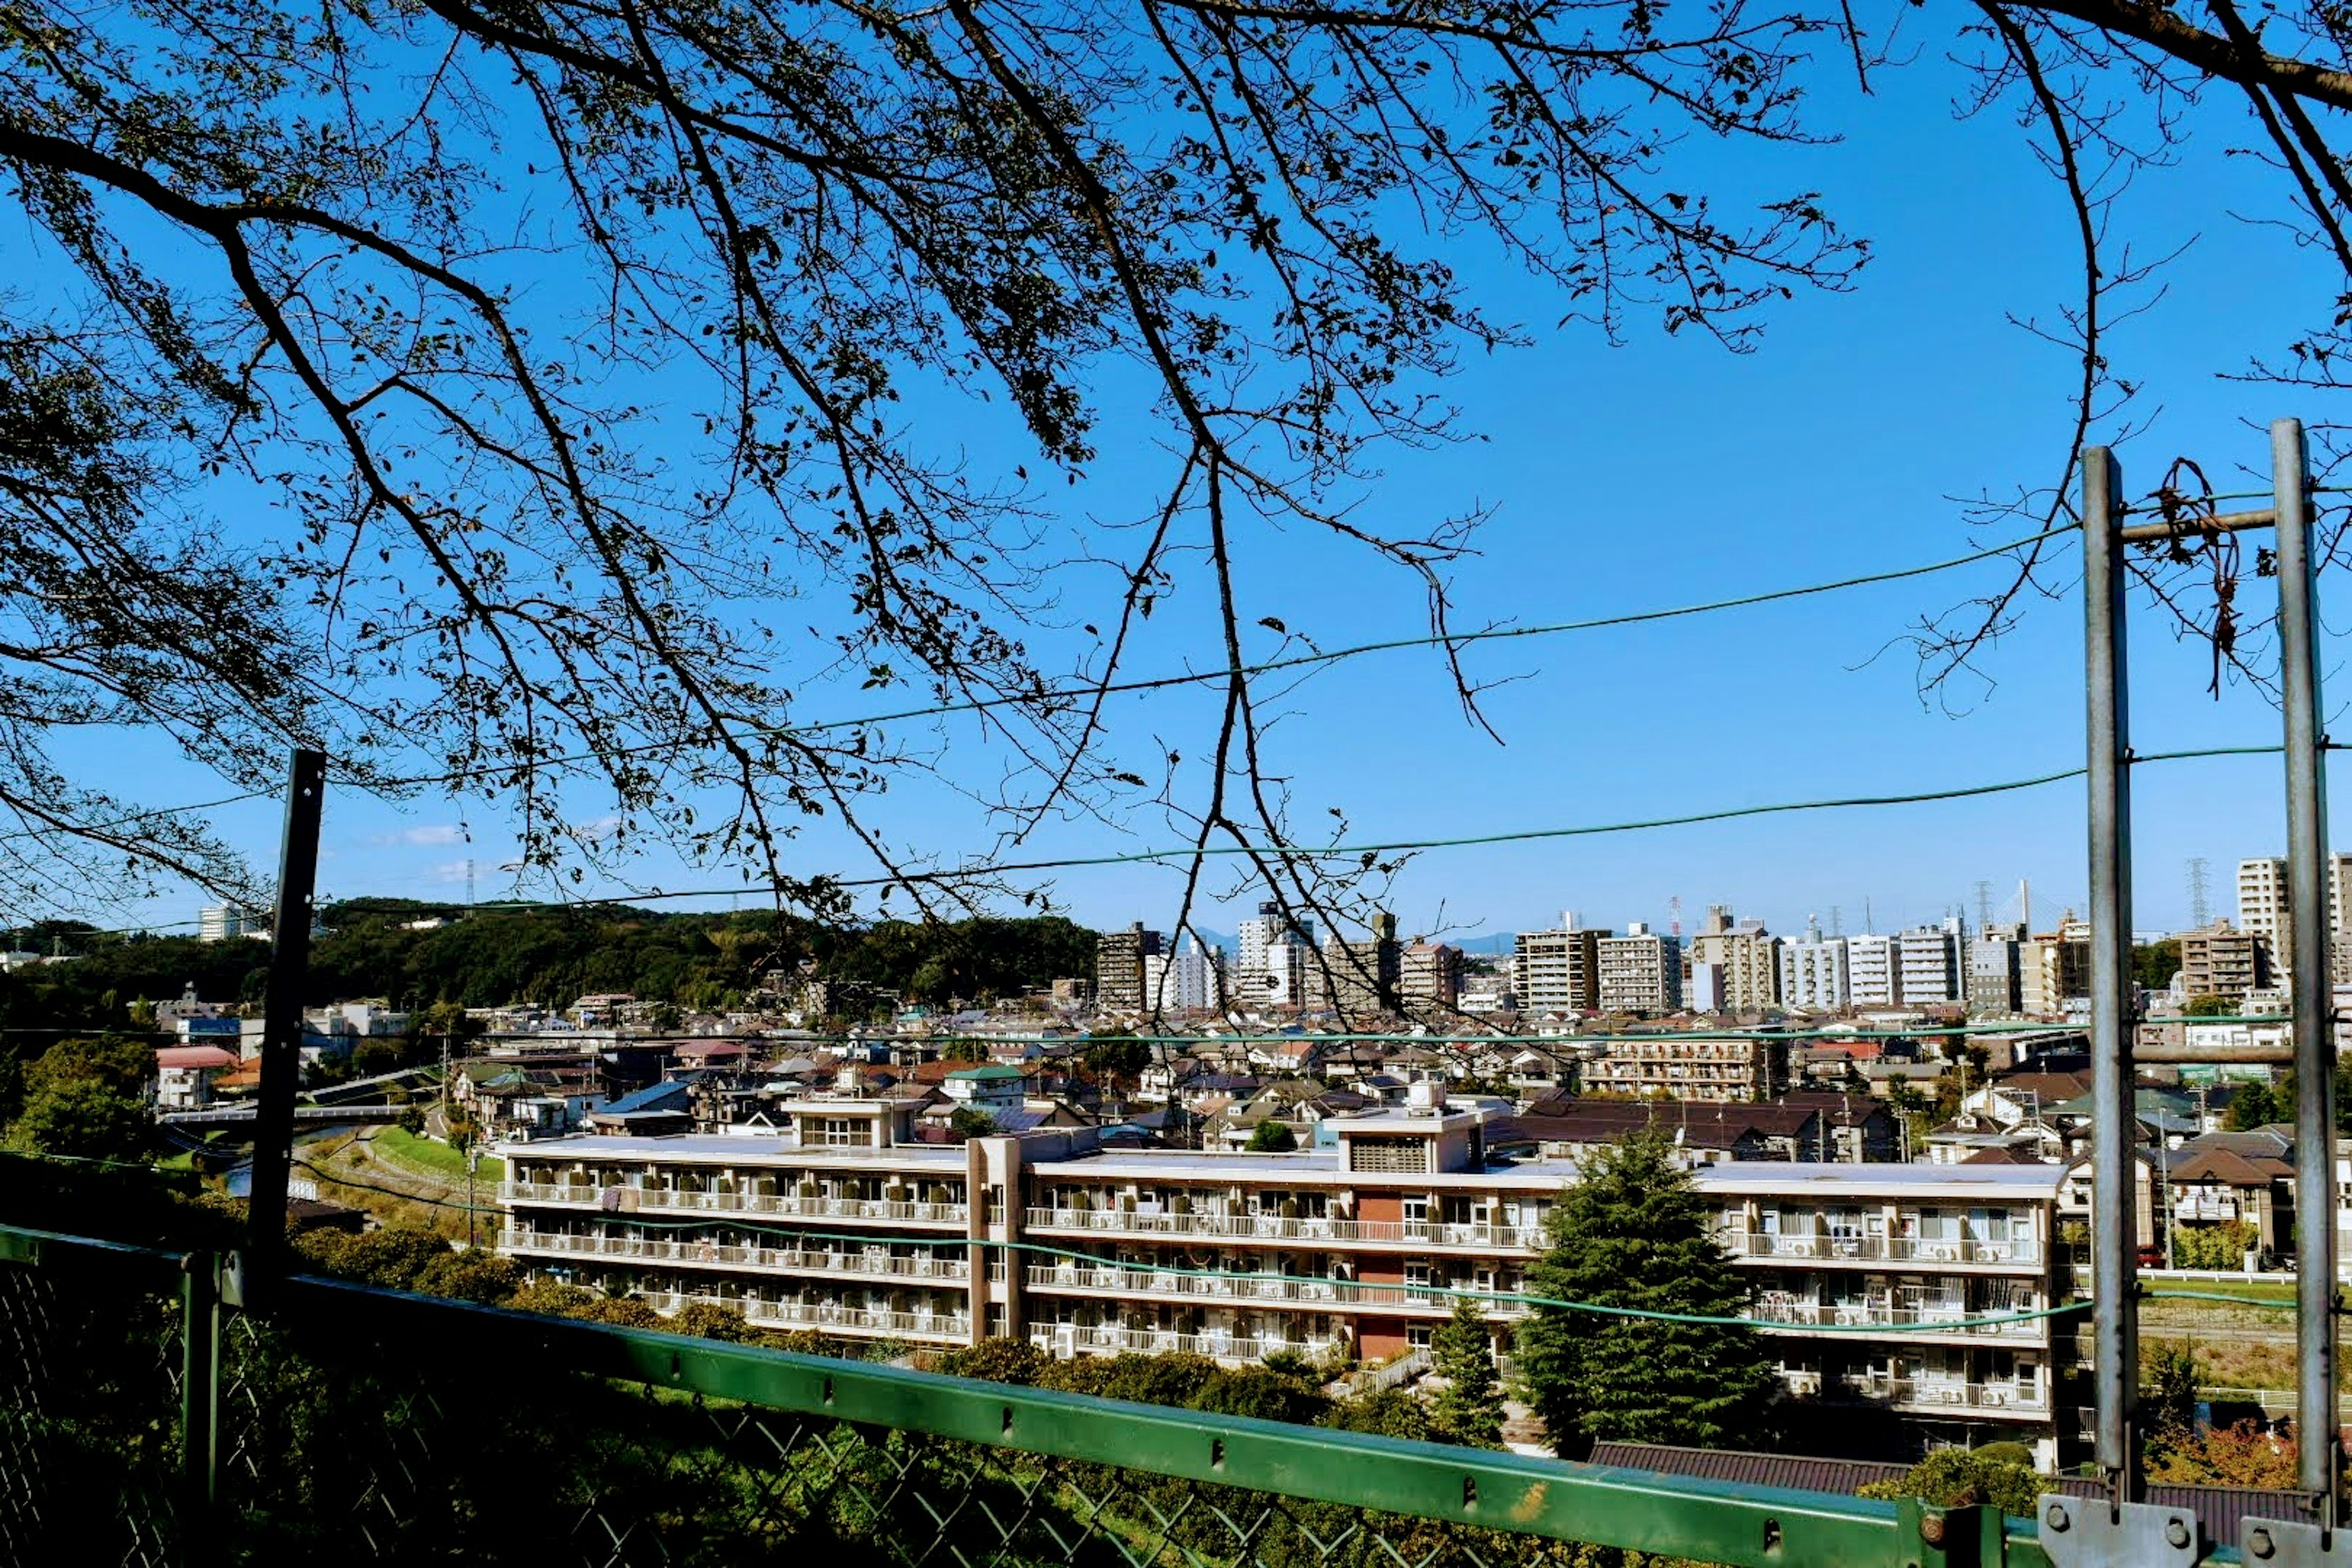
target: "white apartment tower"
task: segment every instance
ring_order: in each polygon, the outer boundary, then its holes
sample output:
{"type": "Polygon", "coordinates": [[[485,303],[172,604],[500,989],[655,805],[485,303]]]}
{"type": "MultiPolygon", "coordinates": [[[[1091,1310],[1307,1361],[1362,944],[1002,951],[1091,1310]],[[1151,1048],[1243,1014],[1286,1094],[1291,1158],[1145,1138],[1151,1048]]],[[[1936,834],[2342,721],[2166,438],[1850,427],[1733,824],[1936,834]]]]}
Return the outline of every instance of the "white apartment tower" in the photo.
{"type": "Polygon", "coordinates": [[[1658,1016],[1677,1010],[1682,1005],[1681,942],[1677,937],[1653,932],[1644,922],[1629,922],[1625,935],[1602,938],[1598,942],[1599,1005],[1601,1012],[1658,1016]]]}
{"type": "Polygon", "coordinates": [[[1146,1005],[1156,1010],[1177,1011],[1221,1008],[1224,1003],[1224,955],[1223,948],[1207,947],[1198,936],[1190,936],[1183,951],[1148,955],[1144,960],[1143,977],[1146,1005]]]}
{"type": "Polygon", "coordinates": [[[1857,1008],[1895,1005],[1900,999],[1898,988],[1901,977],[1899,944],[1894,936],[1869,933],[1846,938],[1848,985],[1850,1005],[1857,1008]]]}
{"type": "Polygon", "coordinates": [[[1843,937],[1823,937],[1817,919],[1809,918],[1804,938],[1784,942],[1780,948],[1780,996],[1782,1005],[1790,1010],[1829,1014],[1843,1012],[1849,1005],[1847,940],[1843,937]]]}
{"type": "Polygon", "coordinates": [[[1940,926],[1919,926],[1903,931],[1897,940],[1902,1004],[1908,1006],[1953,1002],[1962,998],[1961,963],[1965,930],[1958,916],[1948,918],[1940,926]]]}

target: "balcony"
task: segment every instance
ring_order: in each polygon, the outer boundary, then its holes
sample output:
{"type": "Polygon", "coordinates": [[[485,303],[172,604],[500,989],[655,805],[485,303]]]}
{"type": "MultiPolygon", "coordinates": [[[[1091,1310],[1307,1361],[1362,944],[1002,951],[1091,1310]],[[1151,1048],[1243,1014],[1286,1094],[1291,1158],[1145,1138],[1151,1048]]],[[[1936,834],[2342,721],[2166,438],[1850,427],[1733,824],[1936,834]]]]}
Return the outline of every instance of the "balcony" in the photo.
{"type": "Polygon", "coordinates": [[[1318,1359],[1329,1353],[1338,1342],[1328,1339],[1286,1339],[1238,1335],[1219,1331],[1191,1333],[1165,1330],[1064,1324],[1036,1324],[1030,1327],[1030,1342],[1046,1352],[1066,1358],[1082,1352],[1189,1353],[1231,1363],[1250,1363],[1277,1352],[1290,1352],[1318,1359]]]}
{"type": "Polygon", "coordinates": [[[1957,1303],[1948,1306],[1895,1306],[1885,1303],[1830,1303],[1777,1300],[1768,1297],[1759,1301],[1752,1315],[1764,1322],[1767,1333],[1779,1325],[1811,1327],[1849,1327],[1859,1331],[1928,1334],[1953,1340],[1988,1338],[2003,1341],[2041,1342],[2047,1338],[2049,1319],[2034,1319],[1980,1325],[1963,1330],[1948,1326],[1975,1319],[1996,1318],[2030,1309],[2008,1306],[1966,1309],[1957,1303]]]}
{"type": "Polygon", "coordinates": [[[1894,1378],[1853,1373],[1826,1382],[1816,1372],[1790,1372],[1782,1378],[1792,1395],[1820,1395],[1831,1403],[1868,1401],[1909,1412],[1927,1414],[1967,1412],[2042,1418],[2050,1415],[2053,1405],[2047,1388],[2011,1382],[1977,1383],[1957,1378],[1909,1376],[1894,1378]]]}
{"type": "Polygon", "coordinates": [[[971,1321],[968,1315],[941,1312],[910,1312],[861,1308],[839,1302],[801,1303],[764,1301],[698,1293],[642,1291],[638,1297],[658,1312],[671,1315],[698,1301],[738,1312],[753,1327],[790,1331],[803,1330],[823,1333],[915,1339],[959,1344],[971,1341],[971,1321]]]}
{"type": "Polygon", "coordinates": [[[735,1213],[814,1220],[898,1223],[928,1226],[968,1226],[970,1212],[965,1203],[936,1203],[628,1187],[618,1188],[510,1181],[499,1184],[497,1195],[503,1204],[551,1205],[591,1210],[605,1208],[605,1193],[617,1193],[618,1212],[735,1213]]]}
{"type": "Polygon", "coordinates": [[[1961,1238],[1938,1239],[1726,1231],[1718,1233],[1718,1240],[1733,1256],[1769,1259],[1832,1262],[2029,1265],[2040,1264],[2043,1255],[2040,1243],[2031,1239],[1982,1240],[1961,1238]]]}
{"type": "MultiPolygon", "coordinates": [[[[1175,1274],[1155,1270],[1069,1266],[1032,1266],[1025,1273],[1029,1289],[1051,1292],[1105,1293],[1126,1297],[1284,1302],[1313,1307],[1370,1308],[1422,1310],[1442,1315],[1451,1312],[1455,1297],[1444,1288],[1405,1284],[1366,1284],[1342,1279],[1315,1279],[1245,1274],[1175,1274]]],[[[1525,1308],[1491,1303],[1502,1316],[1524,1316],[1525,1308]]]]}
{"type": "Polygon", "coordinates": [[[1024,1215],[1028,1231],[1053,1234],[1096,1234],[1195,1237],[1224,1238],[1456,1247],[1487,1252],[1532,1250],[1542,1245],[1542,1227],[1473,1222],[1370,1221],[1314,1216],[1289,1218],[1268,1215],[1237,1215],[1198,1212],[1179,1214],[1108,1209],[1029,1208],[1024,1215]]]}
{"type": "Polygon", "coordinates": [[[632,1237],[609,1234],[580,1235],[508,1229],[499,1235],[498,1249],[509,1255],[584,1257],[752,1269],[763,1271],[956,1280],[969,1279],[970,1261],[962,1257],[882,1257],[847,1251],[734,1245],[683,1239],[632,1237]]]}

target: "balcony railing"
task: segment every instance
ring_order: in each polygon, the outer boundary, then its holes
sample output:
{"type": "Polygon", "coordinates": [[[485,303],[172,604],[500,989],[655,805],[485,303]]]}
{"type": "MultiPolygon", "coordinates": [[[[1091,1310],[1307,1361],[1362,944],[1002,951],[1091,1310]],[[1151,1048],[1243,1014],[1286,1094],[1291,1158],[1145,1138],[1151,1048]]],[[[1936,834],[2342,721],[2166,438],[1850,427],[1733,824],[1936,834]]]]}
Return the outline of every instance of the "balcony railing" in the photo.
{"type": "Polygon", "coordinates": [[[1841,1400],[1868,1401],[1918,1412],[1970,1411],[2036,1415],[2049,1415],[2053,1405],[2046,1388],[2011,1382],[1977,1383],[1965,1380],[1912,1376],[1895,1378],[1853,1374],[1824,1381],[1818,1373],[1790,1373],[1783,1378],[1792,1394],[1818,1394],[1833,1402],[1841,1400]]]}
{"type": "Polygon", "coordinates": [[[1314,1241],[1461,1247],[1489,1251],[1530,1250],[1542,1244],[1541,1227],[1478,1222],[1372,1221],[1318,1216],[1288,1217],[1263,1214],[1177,1213],[1108,1208],[1087,1209],[1039,1207],[1026,1210],[1026,1226],[1032,1232],[1189,1236],[1285,1241],[1314,1241]]]}
{"type": "MultiPolygon", "coordinates": [[[[1025,1279],[1031,1289],[1109,1293],[1124,1296],[1285,1302],[1318,1306],[1421,1309],[1442,1314],[1451,1312],[1455,1297],[1446,1289],[1423,1285],[1375,1283],[1233,1273],[1171,1274],[1164,1271],[1075,1266],[1031,1266],[1025,1279]]],[[[1522,1315],[1523,1309],[1500,1306],[1498,1316],[1522,1315]]]]}
{"type": "Polygon", "coordinates": [[[1885,1303],[1830,1303],[1777,1300],[1767,1297],[1758,1302],[1752,1315],[1768,1325],[1790,1324],[1809,1327],[1843,1327],[1895,1331],[1943,1332],[1951,1338],[1987,1337],[2013,1341],[2042,1341],[2049,1331],[2046,1319],[2022,1319],[2003,1322],[1981,1322],[2029,1309],[1989,1306],[1969,1309],[1958,1304],[1929,1307],[1891,1305],[1885,1303]],[[1975,1325],[1962,1331],[1950,1327],[1962,1321],[1975,1325]]]}
{"type": "MultiPolygon", "coordinates": [[[[1985,1564],[2043,1562],[2034,1524],[1828,1493],[1759,1488],[1121,1402],[460,1303],[309,1277],[277,1281],[264,1310],[219,1301],[220,1258],[0,1226],[0,1423],[14,1506],[0,1505],[0,1563],[247,1561],[672,1563],[858,1555],[1061,1564],[1092,1561],[1072,1542],[1135,1543],[1192,1562],[1332,1564],[1394,1555],[1539,1568],[1572,1541],[1679,1558],[1805,1568],[1920,1563],[1922,1542],[1958,1538],[1985,1564]],[[1387,1546],[1400,1516],[1413,1522],[1406,1553],[1387,1546]],[[453,1344],[463,1355],[418,1355],[418,1347],[453,1344]]],[[[1282,1347],[1262,1340],[1072,1330],[1101,1349],[1203,1349],[1234,1359],[1282,1347]]]]}
{"type": "Polygon", "coordinates": [[[1743,1232],[1719,1231],[1717,1239],[1736,1256],[1835,1262],[1849,1261],[2027,1265],[2040,1263],[2043,1254],[2039,1243],[2031,1239],[1924,1238],[1743,1232]]]}
{"type": "Polygon", "coordinates": [[[827,1333],[875,1334],[959,1343],[969,1342],[971,1325],[968,1316],[941,1312],[924,1313],[863,1308],[838,1302],[793,1303],[766,1301],[699,1293],[644,1291],[638,1297],[657,1311],[671,1316],[698,1302],[741,1313],[746,1322],[755,1327],[790,1331],[806,1330],[827,1333]]]}
{"type": "Polygon", "coordinates": [[[617,1191],[625,1212],[657,1211],[708,1213],[739,1213],[814,1220],[877,1221],[938,1226],[966,1226],[970,1210],[965,1203],[943,1203],[656,1188],[605,1188],[562,1184],[509,1181],[499,1184],[499,1198],[505,1204],[555,1205],[589,1209],[605,1208],[604,1193],[617,1191]]]}
{"type": "Polygon", "coordinates": [[[509,1253],[698,1264],[769,1271],[963,1280],[969,1279],[969,1259],[956,1256],[885,1257],[849,1251],[733,1245],[688,1239],[633,1237],[612,1234],[580,1235],[508,1229],[499,1235],[499,1250],[509,1253]]]}
{"type": "Polygon", "coordinates": [[[1154,1329],[1037,1323],[1030,1329],[1030,1342],[1050,1353],[1065,1356],[1084,1352],[1184,1353],[1200,1355],[1227,1363],[1253,1363],[1270,1355],[1291,1351],[1317,1360],[1329,1353],[1337,1342],[1328,1339],[1287,1339],[1233,1334],[1214,1331],[1196,1333],[1154,1329]]]}

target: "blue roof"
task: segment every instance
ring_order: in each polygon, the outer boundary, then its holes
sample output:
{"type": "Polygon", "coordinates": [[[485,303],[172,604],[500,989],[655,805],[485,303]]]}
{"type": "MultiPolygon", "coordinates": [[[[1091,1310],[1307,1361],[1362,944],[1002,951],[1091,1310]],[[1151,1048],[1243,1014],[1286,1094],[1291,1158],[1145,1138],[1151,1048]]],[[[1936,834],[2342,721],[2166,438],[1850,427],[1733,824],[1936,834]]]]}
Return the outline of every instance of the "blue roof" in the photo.
{"type": "Polygon", "coordinates": [[[687,1109],[688,1102],[688,1083],[671,1079],[614,1100],[596,1109],[595,1115],[618,1115],[687,1109]]]}

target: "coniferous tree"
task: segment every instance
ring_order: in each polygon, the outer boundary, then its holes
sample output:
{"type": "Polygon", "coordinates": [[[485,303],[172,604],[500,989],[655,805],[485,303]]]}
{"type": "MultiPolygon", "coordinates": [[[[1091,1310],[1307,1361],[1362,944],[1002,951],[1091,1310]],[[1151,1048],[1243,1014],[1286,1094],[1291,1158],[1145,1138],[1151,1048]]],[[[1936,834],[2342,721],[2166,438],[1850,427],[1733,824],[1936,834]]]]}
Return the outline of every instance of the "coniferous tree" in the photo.
{"type": "Polygon", "coordinates": [[[1453,1317],[1435,1331],[1431,1342],[1435,1371],[1447,1384],[1433,1399],[1430,1423],[1439,1439],[1472,1447],[1500,1447],[1505,1416],[1504,1390],[1492,1357],[1489,1331],[1478,1304],[1468,1297],[1456,1298],[1453,1317]]]}
{"type": "MultiPolygon", "coordinates": [[[[1708,1447],[1750,1440],[1776,1379],[1754,1330],[1742,1324],[1622,1316],[1541,1306],[1517,1331],[1516,1346],[1530,1403],[1563,1458],[1581,1457],[1593,1442],[1616,1440],[1708,1447]]],[[[1748,1291],[1713,1234],[1709,1215],[1662,1130],[1637,1131],[1593,1158],[1549,1217],[1549,1249],[1528,1274],[1531,1296],[1701,1320],[1738,1318],[1748,1305],[1748,1291]]]]}

